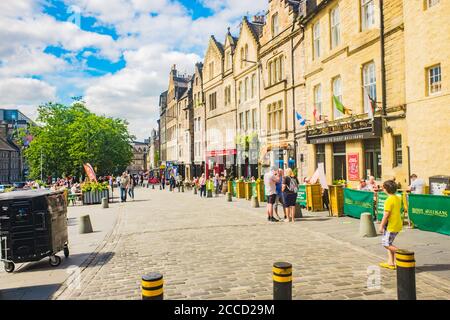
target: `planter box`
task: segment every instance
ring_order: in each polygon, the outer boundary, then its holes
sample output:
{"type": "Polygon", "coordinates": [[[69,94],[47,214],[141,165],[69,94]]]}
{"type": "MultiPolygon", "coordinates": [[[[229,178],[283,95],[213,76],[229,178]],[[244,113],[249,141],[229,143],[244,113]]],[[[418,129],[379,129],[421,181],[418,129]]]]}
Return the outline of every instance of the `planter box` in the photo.
{"type": "Polygon", "coordinates": [[[95,191],[83,192],[82,196],[83,200],[83,205],[100,204],[101,204],[102,200],[104,197],[108,198],[108,203],[109,201],[109,190],[106,190],[102,191],[95,191]]]}
{"type": "Polygon", "coordinates": [[[252,183],[250,182],[245,182],[245,196],[246,200],[251,200],[252,196],[252,183]]]}
{"type": "Polygon", "coordinates": [[[256,194],[259,202],[266,202],[265,192],[265,188],[264,183],[263,181],[258,181],[260,182],[256,182],[256,194]]]}
{"type": "Polygon", "coordinates": [[[237,182],[236,185],[236,194],[237,198],[242,199],[246,198],[245,197],[245,184],[242,180],[242,182],[237,182]]]}
{"type": "Polygon", "coordinates": [[[306,185],[307,203],[307,209],[310,211],[323,211],[322,193],[322,189],[320,184],[312,184],[314,185],[308,184],[310,185],[306,185]]]}
{"type": "Polygon", "coordinates": [[[344,206],[344,186],[342,185],[330,185],[329,188],[329,195],[331,215],[337,217],[343,216],[344,214],[343,210],[344,206]]]}

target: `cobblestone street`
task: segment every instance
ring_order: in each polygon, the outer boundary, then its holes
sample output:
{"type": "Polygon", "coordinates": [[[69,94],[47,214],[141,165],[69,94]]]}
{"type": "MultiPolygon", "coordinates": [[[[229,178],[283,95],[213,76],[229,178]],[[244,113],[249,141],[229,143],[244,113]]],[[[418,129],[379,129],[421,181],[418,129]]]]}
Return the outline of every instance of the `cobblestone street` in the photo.
{"type": "MultiPolygon", "coordinates": [[[[368,273],[374,266],[376,274],[378,264],[385,256],[368,248],[354,244],[344,239],[337,239],[320,230],[320,226],[334,220],[324,216],[306,217],[294,223],[267,223],[264,208],[252,209],[248,200],[240,200],[227,203],[224,196],[211,199],[201,199],[190,192],[180,193],[147,189],[136,189],[136,201],[114,205],[119,207],[118,221],[99,252],[92,262],[81,274],[81,288],[77,289],[67,282],[53,295],[53,299],[140,299],[140,279],[142,275],[154,271],[161,272],[164,276],[165,299],[272,299],[272,283],[271,270],[273,262],[284,261],[293,263],[293,299],[396,299],[396,271],[382,270],[380,288],[368,288],[368,273]]],[[[417,299],[450,299],[449,279],[445,275],[440,277],[428,272],[417,272],[417,299]]],[[[335,224],[357,233],[358,229],[357,219],[344,224],[335,224]]],[[[379,243],[380,239],[360,239],[361,243],[379,243]]],[[[416,254],[419,266],[421,257],[416,254]]]]}

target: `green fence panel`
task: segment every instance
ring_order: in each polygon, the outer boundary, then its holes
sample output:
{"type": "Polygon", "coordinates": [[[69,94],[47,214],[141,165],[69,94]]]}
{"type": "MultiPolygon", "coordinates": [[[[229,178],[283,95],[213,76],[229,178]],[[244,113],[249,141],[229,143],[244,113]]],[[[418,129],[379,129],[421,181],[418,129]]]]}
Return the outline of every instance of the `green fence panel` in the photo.
{"type": "Polygon", "coordinates": [[[424,195],[409,194],[409,206],[408,208],[410,220],[413,222],[414,226],[421,230],[435,232],[447,235],[450,235],[450,220],[449,216],[450,206],[450,196],[424,195]]]}
{"type": "Polygon", "coordinates": [[[253,182],[251,185],[251,188],[252,196],[257,196],[256,183],[257,182],[253,182]]]}
{"type": "MultiPolygon", "coordinates": [[[[384,205],[387,198],[388,197],[386,193],[384,192],[378,192],[377,212],[377,220],[380,221],[383,219],[384,211],[384,205]]],[[[403,199],[403,195],[400,191],[400,193],[395,194],[400,197],[402,201],[401,211],[402,219],[404,218],[404,212],[403,214],[404,208],[403,199]]]]}
{"type": "Polygon", "coordinates": [[[359,219],[362,213],[370,213],[373,215],[374,211],[373,204],[374,192],[354,190],[346,188],[344,188],[344,214],[359,219]]]}
{"type": "Polygon", "coordinates": [[[306,185],[299,185],[298,188],[297,200],[296,203],[306,207],[307,196],[306,193],[306,185]]]}

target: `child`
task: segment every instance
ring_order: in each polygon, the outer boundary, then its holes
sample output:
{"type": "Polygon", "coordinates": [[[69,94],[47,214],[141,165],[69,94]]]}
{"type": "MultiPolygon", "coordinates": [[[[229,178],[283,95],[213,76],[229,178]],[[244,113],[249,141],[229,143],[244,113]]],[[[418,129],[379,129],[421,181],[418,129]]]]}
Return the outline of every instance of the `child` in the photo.
{"type": "Polygon", "coordinates": [[[383,183],[383,190],[389,195],[385,202],[384,209],[384,214],[379,230],[383,235],[382,240],[382,244],[388,251],[388,262],[379,264],[381,267],[396,270],[395,259],[395,253],[397,249],[393,244],[395,238],[402,229],[403,225],[401,215],[401,198],[397,196],[396,197],[397,185],[393,180],[389,180],[383,183]]]}

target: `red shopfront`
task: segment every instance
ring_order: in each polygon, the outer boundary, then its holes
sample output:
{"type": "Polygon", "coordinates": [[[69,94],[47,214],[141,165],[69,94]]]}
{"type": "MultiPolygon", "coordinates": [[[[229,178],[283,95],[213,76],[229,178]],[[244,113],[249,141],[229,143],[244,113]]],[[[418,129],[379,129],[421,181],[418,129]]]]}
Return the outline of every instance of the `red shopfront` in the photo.
{"type": "Polygon", "coordinates": [[[222,150],[218,150],[208,151],[206,154],[206,171],[210,174],[217,174],[222,175],[226,173],[226,176],[235,176],[236,167],[235,167],[237,151],[236,149],[224,149],[222,150]]]}

